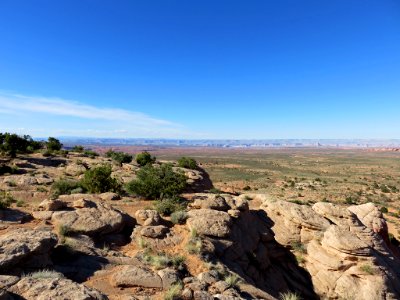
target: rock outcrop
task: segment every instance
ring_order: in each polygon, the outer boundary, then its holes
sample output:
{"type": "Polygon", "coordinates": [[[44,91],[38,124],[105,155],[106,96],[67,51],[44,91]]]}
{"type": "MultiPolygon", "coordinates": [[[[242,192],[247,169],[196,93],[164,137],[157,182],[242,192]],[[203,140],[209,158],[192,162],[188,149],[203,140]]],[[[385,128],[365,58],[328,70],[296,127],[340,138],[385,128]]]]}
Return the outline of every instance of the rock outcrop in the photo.
{"type": "Polygon", "coordinates": [[[89,207],[79,208],[72,211],[58,211],[53,213],[51,220],[57,226],[62,225],[68,227],[70,231],[80,233],[91,236],[95,236],[118,232],[122,230],[125,225],[126,220],[123,214],[119,211],[104,203],[94,202],[89,207]]]}
{"type": "Polygon", "coordinates": [[[10,230],[7,234],[0,236],[0,270],[3,271],[23,265],[23,267],[46,267],[49,263],[49,253],[51,250],[57,243],[57,236],[53,233],[49,231],[35,230],[19,228],[21,229],[10,230]]]}
{"type": "Polygon", "coordinates": [[[369,300],[382,299],[397,299],[400,294],[400,263],[394,256],[382,236],[387,235],[386,223],[377,208],[371,203],[347,208],[342,206],[321,202],[310,207],[282,201],[265,201],[262,207],[275,224],[272,228],[278,241],[289,248],[293,248],[294,243],[301,243],[302,247],[307,252],[303,254],[305,260],[304,265],[311,275],[314,287],[320,296],[331,299],[345,299],[349,298],[357,300],[365,299],[369,300]]]}
{"type": "Polygon", "coordinates": [[[74,282],[68,279],[62,278],[38,278],[26,277],[21,279],[18,283],[10,288],[9,291],[22,297],[25,299],[49,300],[58,299],[90,300],[106,300],[108,297],[96,290],[74,282]]]}

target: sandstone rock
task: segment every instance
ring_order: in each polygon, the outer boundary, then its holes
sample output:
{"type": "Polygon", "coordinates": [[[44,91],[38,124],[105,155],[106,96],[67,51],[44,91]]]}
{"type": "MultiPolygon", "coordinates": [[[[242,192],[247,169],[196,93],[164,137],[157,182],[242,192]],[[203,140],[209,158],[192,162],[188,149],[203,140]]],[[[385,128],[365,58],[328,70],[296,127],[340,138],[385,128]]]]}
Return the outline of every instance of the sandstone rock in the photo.
{"type": "Polygon", "coordinates": [[[186,300],[190,300],[193,299],[193,292],[192,290],[188,288],[184,288],[181,294],[182,299],[186,300]]]}
{"type": "Polygon", "coordinates": [[[109,298],[96,290],[74,282],[68,279],[60,278],[39,278],[25,277],[9,290],[25,299],[49,300],[58,299],[90,300],[105,300],[109,298]]]}
{"type": "Polygon", "coordinates": [[[93,201],[87,200],[83,198],[77,200],[75,200],[72,205],[73,207],[78,209],[83,208],[97,207],[96,206],[96,205],[93,201]]]}
{"type": "Polygon", "coordinates": [[[191,204],[192,209],[193,208],[198,209],[211,209],[223,211],[228,211],[229,207],[225,200],[223,196],[212,194],[198,194],[191,199],[195,201],[191,204]]]}
{"type": "Polygon", "coordinates": [[[52,216],[53,212],[54,211],[33,211],[32,214],[33,218],[36,219],[46,221],[46,220],[50,220],[52,216]]]}
{"type": "Polygon", "coordinates": [[[65,172],[73,176],[77,176],[84,173],[87,170],[85,166],[81,164],[75,164],[71,163],[73,164],[68,164],[66,168],[65,167],[65,172]]]}
{"type": "Polygon", "coordinates": [[[159,288],[163,288],[163,283],[160,276],[156,274],[152,271],[148,269],[142,267],[134,266],[124,266],[116,271],[111,278],[111,284],[115,287],[136,287],[159,288]]]}
{"type": "Polygon", "coordinates": [[[39,266],[42,262],[46,264],[46,261],[41,261],[41,256],[48,255],[50,251],[57,243],[57,237],[54,233],[47,231],[43,231],[20,228],[9,231],[0,237],[0,270],[8,269],[24,262],[30,259],[36,259],[39,266]]]}
{"type": "Polygon", "coordinates": [[[142,236],[152,238],[163,238],[169,232],[169,228],[165,226],[161,225],[157,225],[159,226],[142,226],[138,228],[139,234],[142,236]]]}
{"type": "Polygon", "coordinates": [[[199,273],[197,277],[200,281],[204,282],[210,285],[218,281],[218,272],[217,272],[213,270],[211,271],[199,273]]]}
{"type": "Polygon", "coordinates": [[[197,300],[212,300],[213,298],[208,292],[204,291],[194,291],[194,299],[197,300]]]}
{"type": "Polygon", "coordinates": [[[229,284],[224,281],[220,281],[216,282],[213,286],[213,288],[217,293],[221,293],[223,292],[229,288],[229,284]]]}
{"type": "Polygon", "coordinates": [[[159,214],[156,210],[138,210],[135,214],[135,216],[136,220],[139,225],[150,226],[160,225],[162,219],[161,218],[159,214]]]}
{"type": "Polygon", "coordinates": [[[246,211],[249,209],[249,205],[247,200],[242,197],[234,197],[228,201],[228,203],[231,208],[232,209],[242,211],[246,211]]]}
{"type": "Polygon", "coordinates": [[[387,238],[388,234],[388,229],[387,224],[380,210],[372,203],[367,203],[360,205],[356,205],[348,207],[348,210],[355,214],[358,218],[364,225],[380,235],[385,239],[387,238]]]}
{"type": "Polygon", "coordinates": [[[305,243],[311,240],[318,231],[323,231],[331,225],[325,218],[315,213],[315,211],[310,207],[305,205],[301,205],[284,201],[266,201],[261,205],[261,209],[265,210],[270,218],[274,221],[273,232],[274,230],[276,240],[280,243],[286,246],[290,246],[294,243],[305,243]]]}
{"type": "Polygon", "coordinates": [[[119,195],[116,193],[111,192],[107,192],[105,193],[99,194],[99,196],[102,200],[106,201],[119,200],[121,199],[120,195],[119,195]]]}
{"type": "Polygon", "coordinates": [[[0,289],[5,288],[7,288],[17,283],[20,279],[18,276],[4,275],[0,275],[0,289]]]}
{"type": "Polygon", "coordinates": [[[42,185],[48,185],[54,182],[54,180],[46,174],[37,174],[39,175],[35,175],[35,176],[37,183],[37,184],[42,185]]]}
{"type": "Polygon", "coordinates": [[[239,210],[233,209],[228,210],[227,212],[231,217],[236,218],[240,217],[241,212],[239,210]]]}
{"type": "Polygon", "coordinates": [[[187,224],[190,229],[194,229],[198,233],[202,235],[212,236],[219,237],[227,237],[230,233],[230,228],[232,221],[229,215],[225,212],[208,209],[200,209],[196,210],[190,210],[188,213],[188,217],[187,224]]]}
{"type": "Polygon", "coordinates": [[[44,211],[56,211],[66,207],[66,203],[58,199],[53,200],[47,199],[46,199],[39,204],[38,209],[44,211]]]}
{"type": "Polygon", "coordinates": [[[77,232],[91,236],[108,234],[110,233],[122,231],[126,221],[122,213],[103,203],[94,203],[92,207],[87,207],[72,211],[63,211],[55,212],[52,216],[52,221],[56,226],[61,225],[68,226],[72,232],[77,232]]]}
{"type": "Polygon", "coordinates": [[[163,289],[166,290],[171,286],[177,282],[179,281],[179,277],[177,271],[173,269],[168,268],[166,269],[165,269],[158,271],[158,274],[162,281],[163,289]]]}

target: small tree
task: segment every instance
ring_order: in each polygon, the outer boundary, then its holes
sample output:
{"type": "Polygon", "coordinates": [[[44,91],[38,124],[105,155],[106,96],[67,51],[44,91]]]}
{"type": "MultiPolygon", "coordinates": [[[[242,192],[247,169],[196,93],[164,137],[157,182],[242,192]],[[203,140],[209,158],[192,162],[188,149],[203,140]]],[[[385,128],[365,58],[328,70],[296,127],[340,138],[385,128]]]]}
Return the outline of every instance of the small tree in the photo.
{"type": "Polygon", "coordinates": [[[124,152],[115,152],[112,150],[110,150],[106,152],[106,157],[107,157],[111,158],[121,166],[124,163],[129,163],[131,162],[133,158],[132,155],[129,154],[124,152]]]}
{"type": "Polygon", "coordinates": [[[59,140],[53,137],[49,137],[47,143],[46,141],[46,146],[47,150],[52,151],[57,151],[61,150],[62,146],[63,146],[59,140]]]}
{"type": "Polygon", "coordinates": [[[121,192],[121,185],[116,179],[111,176],[112,170],[111,165],[102,165],[104,166],[99,166],[88,170],[84,173],[84,177],[81,182],[82,185],[88,192],[93,193],[116,192],[121,192]]]}
{"type": "Polygon", "coordinates": [[[75,145],[71,150],[71,151],[81,153],[84,151],[84,147],[80,145],[75,145]]]}
{"type": "Polygon", "coordinates": [[[178,161],[178,166],[183,168],[192,169],[194,169],[193,170],[198,168],[197,162],[193,158],[187,157],[181,157],[178,161]]]}
{"type": "Polygon", "coordinates": [[[186,176],[181,171],[175,172],[170,164],[164,164],[159,167],[155,167],[149,164],[140,169],[137,174],[137,178],[126,185],[126,190],[130,193],[142,196],[151,199],[157,199],[165,197],[172,197],[181,193],[186,188],[186,176]]]}
{"type": "Polygon", "coordinates": [[[141,166],[143,166],[154,163],[156,159],[155,157],[151,156],[151,154],[149,152],[145,151],[138,154],[137,154],[135,158],[137,163],[141,166]]]}

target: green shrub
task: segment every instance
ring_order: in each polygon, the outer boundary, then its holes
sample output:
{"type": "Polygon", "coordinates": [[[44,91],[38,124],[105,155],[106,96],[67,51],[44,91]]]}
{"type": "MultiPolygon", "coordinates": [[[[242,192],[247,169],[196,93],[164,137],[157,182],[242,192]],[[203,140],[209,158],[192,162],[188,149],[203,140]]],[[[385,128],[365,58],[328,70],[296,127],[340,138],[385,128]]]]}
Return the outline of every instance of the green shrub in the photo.
{"type": "Polygon", "coordinates": [[[3,209],[5,209],[11,206],[12,203],[15,202],[15,199],[8,193],[4,191],[0,191],[0,210],[3,209]]]}
{"type": "Polygon", "coordinates": [[[186,208],[185,207],[186,202],[177,197],[170,197],[172,198],[168,198],[156,201],[154,208],[158,213],[164,216],[168,216],[175,212],[181,211],[186,208]]]}
{"type": "Polygon", "coordinates": [[[169,255],[165,253],[158,254],[153,254],[146,250],[143,254],[143,260],[147,263],[151,265],[156,269],[162,269],[167,267],[171,267],[176,269],[179,270],[183,270],[185,267],[185,257],[178,255],[169,255]]]}
{"type": "Polygon", "coordinates": [[[164,300],[174,300],[181,299],[181,297],[180,297],[183,287],[182,283],[178,282],[170,286],[168,290],[166,292],[164,298],[164,300]]]}
{"type": "Polygon", "coordinates": [[[87,157],[92,158],[92,159],[100,155],[96,152],[91,150],[85,150],[83,154],[87,157]]]}
{"type": "Polygon", "coordinates": [[[364,266],[363,264],[360,268],[360,270],[370,275],[372,275],[376,273],[376,271],[371,265],[365,264],[364,266]]]}
{"type": "Polygon", "coordinates": [[[75,145],[71,150],[71,151],[81,153],[84,151],[84,147],[80,145],[75,145]]]}
{"type": "Polygon", "coordinates": [[[247,185],[247,187],[246,185],[243,189],[244,191],[248,191],[251,190],[251,187],[247,185]]]}
{"type": "Polygon", "coordinates": [[[216,188],[211,188],[210,190],[209,188],[209,193],[217,194],[221,194],[222,192],[222,191],[216,188]]]}
{"type": "Polygon", "coordinates": [[[181,172],[177,171],[175,172],[170,164],[164,164],[159,167],[155,167],[149,164],[139,170],[137,174],[137,178],[126,185],[126,190],[130,193],[145,197],[149,199],[156,199],[175,196],[181,193],[186,188],[186,176],[181,172]]]}
{"type": "Polygon", "coordinates": [[[107,157],[111,158],[121,166],[124,163],[129,163],[131,162],[133,158],[132,155],[129,154],[124,152],[115,152],[112,150],[110,150],[106,152],[106,157],[107,157]]]}
{"type": "Polygon", "coordinates": [[[19,207],[21,207],[25,206],[25,202],[22,200],[17,200],[16,202],[16,206],[19,207]]]}
{"type": "Polygon", "coordinates": [[[197,169],[198,167],[197,161],[192,158],[188,157],[181,157],[178,161],[178,166],[183,168],[192,169],[197,169]]]}
{"type": "Polygon", "coordinates": [[[180,210],[173,212],[170,216],[171,222],[174,224],[183,224],[185,223],[188,216],[186,212],[184,211],[180,210]]]}
{"type": "Polygon", "coordinates": [[[388,213],[388,208],[386,207],[381,207],[380,211],[383,213],[388,213]]]}
{"type": "Polygon", "coordinates": [[[141,166],[143,166],[154,163],[156,159],[155,157],[151,156],[151,154],[149,152],[145,151],[136,155],[135,159],[137,163],[141,166]]]}
{"type": "Polygon", "coordinates": [[[116,178],[111,177],[112,169],[110,165],[102,165],[104,166],[99,166],[85,171],[83,179],[81,181],[81,186],[85,189],[90,193],[95,193],[114,192],[121,193],[121,185],[116,178]]]}
{"type": "Polygon", "coordinates": [[[59,179],[61,180],[56,181],[52,184],[52,188],[51,188],[54,194],[59,195],[67,195],[73,193],[71,192],[79,188],[82,188],[80,183],[79,181],[71,180],[59,179]]]}
{"type": "Polygon", "coordinates": [[[225,277],[224,281],[228,284],[229,288],[236,288],[240,282],[241,281],[239,276],[235,274],[232,273],[225,277]]]}
{"type": "Polygon", "coordinates": [[[58,139],[57,139],[53,137],[49,137],[47,143],[46,141],[46,146],[47,150],[52,151],[57,151],[61,150],[62,146],[63,146],[58,139]]]}

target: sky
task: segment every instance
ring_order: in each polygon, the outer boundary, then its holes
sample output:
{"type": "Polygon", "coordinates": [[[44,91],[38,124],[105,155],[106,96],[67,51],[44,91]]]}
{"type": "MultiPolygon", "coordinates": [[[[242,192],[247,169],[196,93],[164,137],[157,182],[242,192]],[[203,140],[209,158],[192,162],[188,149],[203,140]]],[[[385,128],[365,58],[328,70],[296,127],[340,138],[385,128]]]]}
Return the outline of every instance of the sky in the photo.
{"type": "Polygon", "coordinates": [[[73,0],[65,1],[43,0],[0,0],[0,132],[8,131],[40,137],[53,136],[204,139],[333,138],[400,138],[400,2],[396,0],[337,0],[333,1],[285,0],[240,1],[234,0],[162,0],[156,1],[112,0],[73,0]]]}

